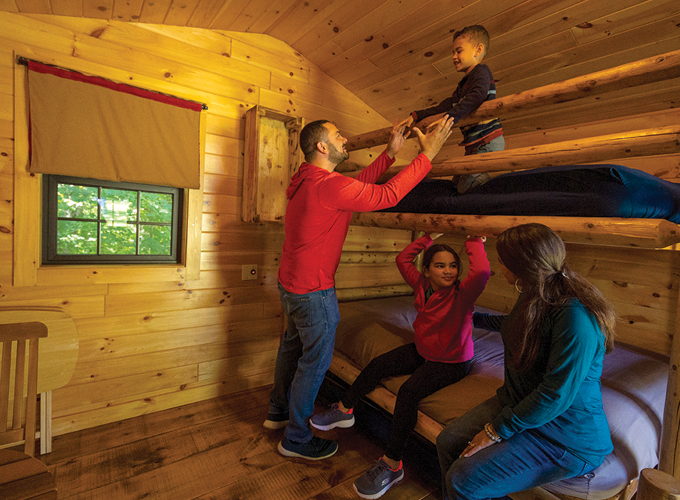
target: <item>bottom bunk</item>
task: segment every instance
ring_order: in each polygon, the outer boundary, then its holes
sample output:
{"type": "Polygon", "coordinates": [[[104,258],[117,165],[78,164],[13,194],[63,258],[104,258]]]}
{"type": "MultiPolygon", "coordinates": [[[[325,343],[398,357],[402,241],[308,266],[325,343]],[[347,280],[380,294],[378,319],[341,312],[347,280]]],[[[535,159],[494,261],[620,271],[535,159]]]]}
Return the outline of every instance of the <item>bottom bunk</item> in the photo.
{"type": "MultiPolygon", "coordinates": [[[[514,499],[533,498],[576,498],[598,500],[614,498],[629,498],[634,493],[640,470],[657,466],[668,373],[668,359],[660,355],[640,352],[620,344],[612,353],[605,356],[602,386],[604,408],[608,418],[614,449],[601,466],[586,475],[552,483],[533,490],[512,495],[514,499]]],[[[412,296],[340,303],[341,320],[337,330],[335,352],[326,389],[336,387],[331,399],[338,397],[337,383],[351,384],[363,367],[373,358],[413,339],[411,324],[415,317],[412,296]]],[[[419,407],[419,418],[415,431],[420,437],[415,440],[422,449],[422,459],[428,461],[427,467],[437,479],[439,470],[434,443],[439,432],[445,425],[493,395],[503,381],[503,346],[499,333],[474,329],[475,354],[470,374],[459,382],[445,388],[422,401],[419,407]]],[[[393,411],[397,390],[406,377],[394,377],[384,382],[367,397],[388,415],[393,411]]],[[[382,420],[373,427],[387,435],[390,422],[382,420]]],[[[363,413],[366,406],[357,409],[356,418],[361,422],[363,413]]]]}

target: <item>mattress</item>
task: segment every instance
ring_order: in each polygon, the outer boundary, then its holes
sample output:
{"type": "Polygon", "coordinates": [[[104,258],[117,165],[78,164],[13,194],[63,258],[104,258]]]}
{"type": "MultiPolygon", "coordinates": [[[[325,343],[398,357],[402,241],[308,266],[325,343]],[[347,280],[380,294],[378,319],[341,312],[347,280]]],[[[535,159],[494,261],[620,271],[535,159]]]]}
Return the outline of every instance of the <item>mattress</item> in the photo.
{"type": "MultiPolygon", "coordinates": [[[[657,466],[669,361],[619,345],[609,354],[605,356],[602,383],[603,402],[615,449],[597,469],[585,475],[544,485],[544,489],[555,493],[595,500],[608,498],[620,492],[644,469],[657,466]]],[[[412,296],[341,303],[341,320],[336,333],[336,349],[362,369],[375,356],[413,340],[412,322],[416,315],[412,296]]],[[[503,384],[503,346],[499,333],[475,328],[473,332],[475,351],[470,374],[459,382],[443,389],[423,400],[418,408],[443,426],[495,394],[496,389],[503,384]]],[[[399,387],[407,377],[394,377],[383,382],[386,388],[396,394],[399,387]]],[[[479,312],[494,312],[478,307],[479,312]]]]}
{"type": "Polygon", "coordinates": [[[646,218],[665,219],[680,224],[680,185],[656,177],[645,172],[618,165],[603,164],[599,165],[570,165],[527,170],[501,175],[468,193],[459,195],[453,182],[443,179],[424,179],[394,207],[383,211],[396,212],[482,215],[503,215],[646,218]]]}

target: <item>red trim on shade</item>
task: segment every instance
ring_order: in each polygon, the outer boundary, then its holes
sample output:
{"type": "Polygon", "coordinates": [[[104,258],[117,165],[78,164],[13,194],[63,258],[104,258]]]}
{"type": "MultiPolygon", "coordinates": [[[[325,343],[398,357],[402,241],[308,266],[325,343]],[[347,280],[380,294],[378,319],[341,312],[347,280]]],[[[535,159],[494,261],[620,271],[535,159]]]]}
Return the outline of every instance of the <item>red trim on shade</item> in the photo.
{"type": "Polygon", "coordinates": [[[92,84],[116,91],[175,106],[182,108],[200,112],[203,104],[135,87],[125,84],[118,83],[98,77],[88,76],[77,72],[43,64],[28,60],[28,66],[29,70],[45,74],[49,74],[70,80],[92,84]]]}

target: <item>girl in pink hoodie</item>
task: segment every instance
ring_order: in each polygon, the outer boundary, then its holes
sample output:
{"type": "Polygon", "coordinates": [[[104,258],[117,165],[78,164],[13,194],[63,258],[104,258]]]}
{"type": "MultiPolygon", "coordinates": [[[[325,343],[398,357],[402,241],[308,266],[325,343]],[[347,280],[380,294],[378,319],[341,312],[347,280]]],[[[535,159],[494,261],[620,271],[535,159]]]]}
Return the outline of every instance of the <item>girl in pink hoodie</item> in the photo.
{"type": "Polygon", "coordinates": [[[485,238],[468,238],[464,245],[471,266],[464,280],[460,280],[461,265],[459,257],[449,245],[432,243],[440,234],[423,235],[406,247],[397,257],[397,265],[401,274],[414,291],[417,315],[413,325],[415,332],[414,342],[394,349],[373,359],[360,374],[339,402],[332,405],[330,411],[312,416],[311,423],[316,429],[327,430],[337,427],[350,427],[354,424],[353,408],[361,397],[373,390],[382,379],[393,376],[410,375],[400,388],[397,396],[390,435],[385,453],[371,469],[354,482],[355,491],[363,498],[378,498],[392,485],[403,478],[402,457],[407,438],[416,425],[418,404],[424,398],[443,388],[460,380],[468,374],[474,351],[471,335],[474,304],[483,291],[490,276],[490,267],[483,244],[485,238]],[[423,273],[418,271],[412,261],[424,250],[423,273]]]}

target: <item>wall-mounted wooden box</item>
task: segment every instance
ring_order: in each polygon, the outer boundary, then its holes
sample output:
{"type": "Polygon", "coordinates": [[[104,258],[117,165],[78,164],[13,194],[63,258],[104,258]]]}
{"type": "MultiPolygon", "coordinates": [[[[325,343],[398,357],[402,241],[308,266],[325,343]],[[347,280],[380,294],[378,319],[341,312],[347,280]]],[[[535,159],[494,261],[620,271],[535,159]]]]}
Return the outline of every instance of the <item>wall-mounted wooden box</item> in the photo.
{"type": "Polygon", "coordinates": [[[299,136],[303,123],[303,119],[259,106],[255,106],[246,112],[245,149],[242,206],[242,220],[247,222],[270,221],[283,222],[287,203],[285,192],[291,177],[297,170],[304,158],[299,146],[299,136]]]}

